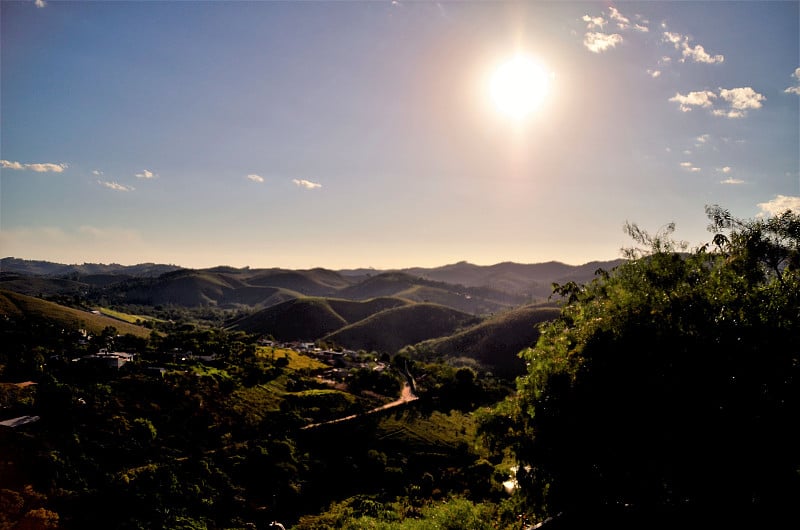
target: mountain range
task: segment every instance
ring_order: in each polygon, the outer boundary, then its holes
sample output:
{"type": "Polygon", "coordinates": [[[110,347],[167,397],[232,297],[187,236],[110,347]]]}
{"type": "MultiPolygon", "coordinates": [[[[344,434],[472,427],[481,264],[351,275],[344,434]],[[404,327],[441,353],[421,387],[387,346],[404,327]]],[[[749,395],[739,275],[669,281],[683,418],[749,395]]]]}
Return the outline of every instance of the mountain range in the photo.
{"type": "Polygon", "coordinates": [[[553,283],[590,282],[597,269],[611,270],[622,261],[592,262],[577,267],[557,262],[534,264],[501,263],[485,267],[464,262],[439,267],[381,271],[368,269],[332,270],[319,268],[306,270],[236,268],[223,266],[205,269],[191,269],[152,263],[131,266],[94,264],[71,265],[6,258],[0,260],[0,290],[67,304],[75,299],[90,308],[163,307],[236,310],[225,324],[228,329],[273,337],[279,340],[321,341],[347,348],[392,353],[405,349],[436,357],[469,357],[500,372],[519,372],[522,368],[516,355],[519,350],[534,343],[539,334],[535,324],[554,318],[558,313],[555,301],[549,301],[553,283]]]}

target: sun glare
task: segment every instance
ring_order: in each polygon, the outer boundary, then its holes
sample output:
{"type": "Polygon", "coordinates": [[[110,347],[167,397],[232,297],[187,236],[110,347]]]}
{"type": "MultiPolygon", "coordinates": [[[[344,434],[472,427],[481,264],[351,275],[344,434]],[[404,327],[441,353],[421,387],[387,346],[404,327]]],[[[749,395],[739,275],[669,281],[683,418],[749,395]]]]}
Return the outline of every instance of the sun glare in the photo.
{"type": "Polygon", "coordinates": [[[495,70],[490,79],[490,92],[491,98],[497,110],[503,114],[515,120],[523,120],[540,107],[548,93],[550,80],[546,70],[537,62],[529,57],[522,55],[518,55],[502,64],[495,70]]]}

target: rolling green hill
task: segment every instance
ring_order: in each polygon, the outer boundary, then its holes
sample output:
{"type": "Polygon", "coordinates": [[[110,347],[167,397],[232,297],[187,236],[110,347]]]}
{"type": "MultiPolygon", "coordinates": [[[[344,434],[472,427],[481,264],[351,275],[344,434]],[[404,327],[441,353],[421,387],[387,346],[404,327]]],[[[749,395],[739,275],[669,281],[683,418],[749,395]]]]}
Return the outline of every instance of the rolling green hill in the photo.
{"type": "Polygon", "coordinates": [[[422,303],[399,307],[382,311],[358,322],[347,326],[324,337],[326,341],[353,349],[375,350],[380,352],[395,353],[405,346],[436,337],[452,334],[459,328],[476,323],[479,319],[468,314],[440,305],[422,303]]]}
{"type": "Polygon", "coordinates": [[[284,341],[293,340],[315,340],[329,333],[347,325],[347,321],[333,310],[327,300],[320,298],[303,298],[291,300],[272,306],[231,323],[231,328],[257,334],[272,335],[275,339],[284,341]]]}
{"type": "Polygon", "coordinates": [[[0,289],[0,315],[15,319],[23,318],[44,319],[54,321],[68,329],[85,329],[94,334],[99,334],[105,328],[109,326],[116,328],[120,334],[130,334],[144,338],[149,337],[151,330],[106,316],[64,306],[25,295],[0,289]]]}
{"type": "Polygon", "coordinates": [[[521,350],[534,344],[538,340],[539,332],[536,324],[555,319],[561,311],[553,305],[534,305],[511,310],[486,320],[474,326],[449,336],[425,341],[415,345],[414,350],[419,355],[429,358],[454,358],[465,357],[474,359],[498,375],[515,376],[524,372],[525,364],[517,355],[521,350]]]}
{"type": "Polygon", "coordinates": [[[350,324],[357,322],[381,311],[411,304],[408,300],[391,297],[380,297],[362,301],[356,301],[341,299],[327,299],[330,307],[350,324]]]}
{"type": "Polygon", "coordinates": [[[338,292],[337,297],[360,300],[376,297],[388,296],[407,299],[411,301],[444,305],[465,312],[475,314],[489,314],[523,303],[526,299],[485,288],[477,290],[457,285],[424,279],[400,272],[392,272],[369,277],[362,281],[338,292]]]}
{"type": "Polygon", "coordinates": [[[597,268],[609,270],[621,264],[624,260],[613,260],[611,261],[595,261],[580,265],[569,265],[555,261],[532,264],[524,264],[509,262],[498,263],[490,266],[480,266],[465,262],[461,262],[434,268],[416,268],[406,269],[402,272],[422,278],[473,287],[483,286],[511,293],[519,293],[546,298],[551,292],[551,282],[561,283],[572,280],[582,284],[592,279],[597,268]]]}
{"type": "Polygon", "coordinates": [[[87,291],[89,285],[80,281],[61,278],[54,278],[38,276],[29,276],[11,272],[4,272],[0,273],[0,289],[11,291],[33,296],[75,295],[87,291]]]}
{"type": "Polygon", "coordinates": [[[235,307],[240,306],[265,307],[303,296],[298,292],[275,286],[252,285],[247,282],[247,277],[238,270],[230,271],[221,269],[205,270],[191,270],[185,269],[165,274],[156,279],[141,279],[131,281],[125,284],[112,286],[104,292],[113,301],[124,304],[157,305],[176,305],[186,307],[211,306],[224,307],[235,307]]]}
{"type": "Polygon", "coordinates": [[[280,269],[258,270],[244,280],[252,285],[261,286],[279,287],[295,291],[307,296],[330,296],[340,289],[350,286],[351,282],[341,275],[333,271],[319,268],[308,270],[288,270],[280,269]]]}
{"type": "Polygon", "coordinates": [[[314,298],[297,298],[269,307],[231,323],[231,328],[258,334],[271,335],[279,340],[316,340],[343,327],[360,321],[382,311],[411,304],[411,302],[402,299],[386,297],[363,301],[355,301],[340,299],[314,298]]]}

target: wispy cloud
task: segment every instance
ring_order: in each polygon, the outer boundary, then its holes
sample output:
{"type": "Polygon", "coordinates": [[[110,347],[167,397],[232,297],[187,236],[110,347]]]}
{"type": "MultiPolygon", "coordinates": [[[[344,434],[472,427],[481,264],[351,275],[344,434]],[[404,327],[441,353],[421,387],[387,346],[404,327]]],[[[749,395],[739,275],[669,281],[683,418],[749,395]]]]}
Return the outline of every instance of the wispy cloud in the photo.
{"type": "Polygon", "coordinates": [[[247,174],[246,178],[254,182],[260,183],[264,183],[264,178],[257,174],[247,174]]]}
{"type": "Polygon", "coordinates": [[[623,37],[618,34],[607,34],[599,32],[586,32],[583,43],[588,50],[594,53],[601,53],[623,42],[623,37]]]}
{"type": "Polygon", "coordinates": [[[707,53],[702,45],[697,44],[693,46],[689,44],[693,38],[677,33],[668,31],[664,31],[662,37],[663,41],[670,43],[675,47],[675,49],[681,51],[681,55],[680,62],[685,62],[687,59],[697,63],[715,64],[724,62],[724,56],[720,54],[711,55],[707,53]]]}
{"type": "Polygon", "coordinates": [[[158,175],[149,170],[145,169],[140,173],[136,173],[135,175],[137,178],[144,179],[151,179],[156,178],[159,176],[158,175]]]}
{"type": "Polygon", "coordinates": [[[756,205],[761,209],[761,213],[757,216],[762,217],[769,215],[775,215],[780,214],[787,210],[791,210],[794,212],[800,212],[800,197],[794,196],[777,195],[772,200],[762,203],[756,205]]]}
{"type": "Polygon", "coordinates": [[[47,2],[44,0],[35,0],[34,3],[37,8],[43,8],[47,6],[47,2]]]}
{"type": "Polygon", "coordinates": [[[3,169],[24,170],[30,170],[36,172],[48,172],[61,173],[69,166],[64,163],[57,164],[53,163],[34,163],[24,164],[16,161],[0,160],[0,165],[3,169]]]}
{"type": "Polygon", "coordinates": [[[680,165],[684,170],[691,172],[700,172],[701,168],[695,166],[690,162],[681,162],[680,165]]]}
{"type": "Polygon", "coordinates": [[[681,112],[690,112],[694,107],[709,108],[713,115],[731,118],[741,118],[746,116],[748,110],[762,108],[762,101],[766,100],[765,96],[757,92],[751,87],[741,87],[739,88],[727,89],[719,88],[719,95],[709,90],[689,92],[685,95],[678,93],[668,101],[678,103],[681,112]],[[724,102],[728,108],[713,108],[716,100],[724,102]]]}
{"type": "Polygon", "coordinates": [[[654,69],[647,69],[646,71],[649,76],[654,79],[660,77],[662,73],[660,70],[654,69]]]}
{"type": "Polygon", "coordinates": [[[124,185],[114,181],[97,180],[97,183],[107,188],[111,189],[115,191],[126,192],[134,191],[135,189],[133,186],[124,185]]]}
{"type": "Polygon", "coordinates": [[[292,182],[296,185],[303,188],[308,189],[312,189],[321,188],[322,186],[321,184],[310,181],[303,179],[293,179],[292,182]]]}
{"type": "Polygon", "coordinates": [[[707,91],[694,91],[684,95],[678,93],[668,100],[670,101],[679,103],[680,109],[683,112],[690,112],[694,106],[695,107],[707,108],[713,106],[713,100],[717,97],[715,93],[705,90],[707,91]]]}
{"type": "Polygon", "coordinates": [[[786,93],[800,95],[800,67],[797,67],[791,77],[795,78],[795,85],[787,88],[783,91],[786,93]]]}
{"type": "MultiPolygon", "coordinates": [[[[739,178],[736,178],[732,176],[729,176],[725,179],[720,181],[721,184],[728,185],[740,185],[745,183],[745,181],[739,178]]],[[[716,168],[716,172],[721,173],[724,175],[730,175],[732,168],[729,166],[723,166],[725,167],[716,168]]]]}
{"type": "Polygon", "coordinates": [[[96,169],[92,171],[92,174],[96,176],[102,176],[103,174],[103,172],[99,170],[96,169]]]}
{"type": "Polygon", "coordinates": [[[649,28],[647,25],[648,21],[643,19],[639,14],[635,15],[635,17],[639,22],[634,23],[627,17],[622,14],[617,8],[611,6],[608,8],[609,18],[614,21],[619,29],[624,31],[631,29],[641,32],[648,32],[649,28]]]}
{"type": "Polygon", "coordinates": [[[711,135],[707,134],[703,134],[695,138],[697,143],[696,146],[698,146],[701,144],[706,144],[709,140],[711,135]]]}

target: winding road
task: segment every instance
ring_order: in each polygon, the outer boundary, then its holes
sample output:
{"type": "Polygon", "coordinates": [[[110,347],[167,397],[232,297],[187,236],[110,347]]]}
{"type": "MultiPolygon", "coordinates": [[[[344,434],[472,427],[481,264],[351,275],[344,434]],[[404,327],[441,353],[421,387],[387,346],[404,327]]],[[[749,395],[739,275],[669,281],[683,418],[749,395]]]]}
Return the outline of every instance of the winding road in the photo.
{"type": "Polygon", "coordinates": [[[308,425],[301,428],[301,430],[306,430],[326,425],[329,425],[353,420],[360,417],[389,409],[417,400],[419,398],[414,393],[410,382],[406,382],[403,387],[400,397],[396,400],[365,412],[323,422],[308,425]]]}

